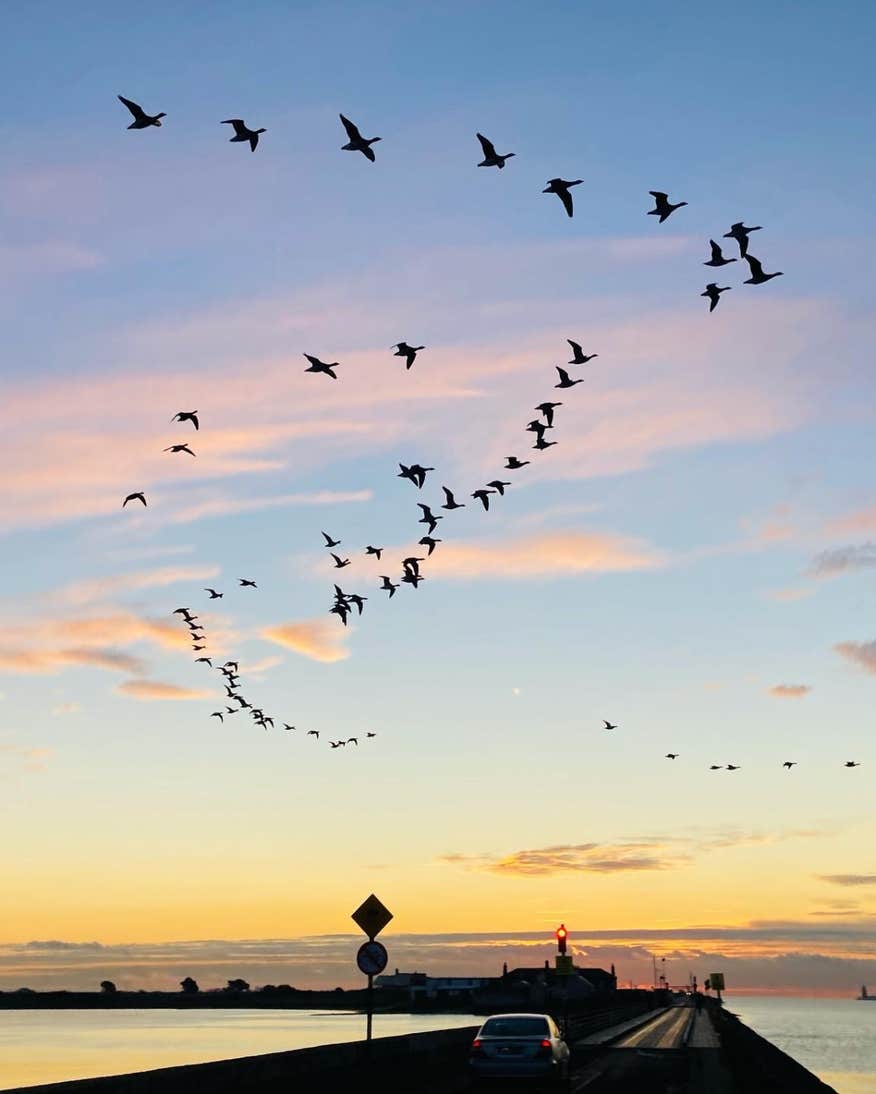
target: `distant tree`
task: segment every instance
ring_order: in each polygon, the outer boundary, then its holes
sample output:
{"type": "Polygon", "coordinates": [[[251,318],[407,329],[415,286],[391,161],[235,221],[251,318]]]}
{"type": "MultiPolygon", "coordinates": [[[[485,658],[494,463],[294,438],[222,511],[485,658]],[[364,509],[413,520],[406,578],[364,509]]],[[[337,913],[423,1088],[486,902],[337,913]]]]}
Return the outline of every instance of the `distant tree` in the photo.
{"type": "Polygon", "coordinates": [[[232,993],[240,993],[247,992],[251,989],[249,983],[244,980],[239,978],[231,979],[227,982],[226,991],[232,993]]]}
{"type": "Polygon", "coordinates": [[[277,993],[277,985],[267,984],[258,989],[261,993],[277,993]]]}
{"type": "Polygon", "coordinates": [[[288,984],[279,984],[276,988],[277,994],[291,994],[298,990],[288,984]]]}
{"type": "Polygon", "coordinates": [[[183,994],[197,994],[200,990],[196,981],[192,977],[187,977],[181,981],[180,986],[183,994]]]}
{"type": "Polygon", "coordinates": [[[101,991],[106,994],[113,994],[117,992],[117,989],[115,983],[109,980],[103,980],[100,984],[101,991]]]}
{"type": "Polygon", "coordinates": [[[344,993],[344,989],[341,987],[336,987],[334,990],[335,993],[344,993]]]}

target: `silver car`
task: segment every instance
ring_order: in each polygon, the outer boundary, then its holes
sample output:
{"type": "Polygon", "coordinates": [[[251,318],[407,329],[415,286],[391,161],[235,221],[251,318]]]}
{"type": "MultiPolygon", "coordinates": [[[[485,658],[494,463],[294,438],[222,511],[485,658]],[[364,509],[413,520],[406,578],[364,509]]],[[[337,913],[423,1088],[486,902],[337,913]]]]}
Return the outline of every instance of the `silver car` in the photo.
{"type": "Polygon", "coordinates": [[[484,1081],[492,1079],[529,1080],[540,1083],[564,1080],[568,1073],[570,1052],[553,1018],[546,1014],[518,1013],[491,1016],[484,1022],[472,1044],[470,1052],[470,1069],[475,1081],[484,1081]]]}

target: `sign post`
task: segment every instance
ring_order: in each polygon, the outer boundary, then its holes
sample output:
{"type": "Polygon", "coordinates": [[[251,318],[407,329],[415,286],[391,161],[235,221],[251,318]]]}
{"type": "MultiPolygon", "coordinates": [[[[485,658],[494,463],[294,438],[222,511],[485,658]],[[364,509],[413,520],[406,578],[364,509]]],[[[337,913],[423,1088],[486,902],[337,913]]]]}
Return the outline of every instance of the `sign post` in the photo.
{"type": "Polygon", "coordinates": [[[717,999],[720,1004],[722,1001],[721,993],[725,988],[724,974],[720,972],[716,973],[711,973],[708,982],[709,986],[717,992],[717,999]]]}
{"type": "Polygon", "coordinates": [[[367,976],[366,1017],[366,1049],[369,1053],[372,1037],[373,1001],[373,978],[384,970],[388,961],[388,954],[383,944],[375,940],[377,935],[394,917],[375,895],[371,894],[352,914],[351,918],[368,937],[368,942],[362,944],[357,953],[357,965],[361,972],[367,976]]]}

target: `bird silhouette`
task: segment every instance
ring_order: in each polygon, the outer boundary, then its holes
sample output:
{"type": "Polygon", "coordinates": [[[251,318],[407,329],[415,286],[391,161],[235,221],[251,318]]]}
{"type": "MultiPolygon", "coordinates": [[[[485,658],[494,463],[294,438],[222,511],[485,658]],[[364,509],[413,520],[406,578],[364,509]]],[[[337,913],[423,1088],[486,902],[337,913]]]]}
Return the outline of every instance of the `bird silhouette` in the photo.
{"type": "Polygon", "coordinates": [[[297,728],[296,727],[287,723],[284,723],[283,727],[285,731],[293,731],[297,728]]]}
{"type": "Polygon", "coordinates": [[[541,412],[544,416],[547,427],[552,429],[554,420],[554,409],[563,405],[562,402],[543,402],[534,408],[541,412]]]}
{"type": "Polygon", "coordinates": [[[559,366],[555,366],[560,378],[560,382],[554,385],[556,388],[565,389],[570,388],[578,384],[583,382],[583,378],[571,379],[567,371],[563,368],[559,366]]]}
{"type": "Polygon", "coordinates": [[[496,479],[489,482],[486,485],[493,488],[500,496],[504,496],[505,488],[511,485],[511,483],[496,479]]]}
{"type": "Polygon", "coordinates": [[[332,539],[325,531],[321,532],[325,540],[325,546],[329,548],[339,545],[342,542],[339,540],[332,539]]]}
{"type": "Polygon", "coordinates": [[[526,431],[537,433],[539,436],[543,436],[546,430],[551,427],[539,420],[536,419],[529,422],[526,427],[526,431]]]}
{"type": "Polygon", "coordinates": [[[648,215],[657,215],[659,218],[659,223],[663,223],[674,211],[688,204],[684,201],[674,204],[669,202],[667,193],[658,191],[648,191],[655,200],[655,209],[648,211],[648,215]]]}
{"type": "Polygon", "coordinates": [[[223,598],[225,594],[220,593],[215,590],[211,588],[205,588],[204,591],[208,592],[211,600],[216,599],[223,598]]]}
{"type": "Polygon", "coordinates": [[[185,412],[181,411],[176,414],[170,421],[183,423],[181,422],[189,421],[193,424],[195,429],[199,431],[199,424],[198,411],[185,412]]]}
{"type": "Polygon", "coordinates": [[[762,230],[761,226],[746,227],[743,222],[736,222],[731,227],[730,231],[724,234],[722,238],[730,238],[736,240],[738,244],[741,258],[745,258],[748,253],[749,234],[754,231],[762,230]]]}
{"type": "Polygon", "coordinates": [[[152,126],[161,127],[161,119],[167,115],[163,112],[159,113],[153,116],[148,115],[137,103],[118,95],[118,99],[125,105],[133,117],[133,122],[126,128],[131,129],[144,129],[152,126]]]}
{"type": "Polygon", "coordinates": [[[739,769],[740,768],[736,765],[735,765],[730,764],[726,765],[726,770],[730,771],[734,771],[739,769]]]}
{"type": "Polygon", "coordinates": [[[372,738],[376,737],[376,732],[372,732],[368,731],[370,732],[366,732],[366,738],[372,738]]]}
{"type": "Polygon", "coordinates": [[[722,765],[711,765],[709,769],[709,770],[713,771],[716,770],[720,770],[722,769],[722,765]]]}
{"type": "Polygon", "coordinates": [[[409,556],[402,561],[402,563],[404,570],[415,573],[419,573],[419,563],[425,560],[419,557],[409,556]]]}
{"type": "Polygon", "coordinates": [[[348,594],[347,599],[349,603],[353,604],[357,607],[358,613],[361,616],[364,606],[364,601],[369,599],[358,594],[348,594]]]}
{"type": "Polygon", "coordinates": [[[346,559],[342,560],[338,555],[332,553],[331,556],[334,560],[335,564],[335,568],[343,568],[350,564],[351,559],[346,559]]]}
{"type": "Polygon", "coordinates": [[[239,583],[240,587],[246,587],[257,588],[257,584],[254,580],[239,578],[239,583]]]}
{"type": "Polygon", "coordinates": [[[410,346],[405,342],[401,342],[391,347],[395,349],[394,355],[406,358],[406,370],[410,370],[416,358],[418,351],[423,350],[426,346],[410,346]]]}
{"type": "Polygon", "coordinates": [[[333,370],[339,366],[339,362],[329,363],[323,362],[317,357],[304,353],[304,355],[310,364],[304,371],[306,372],[323,373],[337,380],[337,375],[333,370]]]}
{"type": "Polygon", "coordinates": [[[357,737],[352,737],[347,739],[346,743],[348,744],[352,743],[356,745],[358,747],[359,742],[357,737]]]}
{"type": "Polygon", "coordinates": [[[330,741],[329,743],[331,748],[334,749],[340,748],[343,742],[339,741],[330,741]]]}
{"type": "Polygon", "coordinates": [[[230,124],[234,128],[235,136],[230,139],[230,143],[245,142],[249,142],[252,152],[255,151],[259,141],[259,135],[267,131],[263,128],[255,130],[249,129],[242,119],[228,119],[221,122],[221,124],[230,124]]]}
{"type": "Polygon", "coordinates": [[[487,138],[478,132],[476,135],[481,145],[484,157],[483,161],[478,164],[479,167],[490,167],[494,166],[500,169],[504,168],[505,164],[508,159],[513,157],[515,153],[498,154],[492,142],[487,138]]]}
{"type": "Polygon", "coordinates": [[[516,470],[529,465],[531,461],[521,461],[515,456],[508,456],[506,459],[505,469],[510,470],[516,470]]]}
{"type": "Polygon", "coordinates": [[[560,178],[550,179],[547,186],[542,192],[547,193],[556,194],[560,199],[569,218],[573,217],[573,203],[572,196],[570,192],[570,187],[580,184],[583,180],[577,180],[567,181],[560,178]]]}
{"type": "Polygon", "coordinates": [[[234,661],[226,661],[223,667],[232,669],[236,672],[239,671],[239,667],[238,662],[234,661]]]}
{"type": "Polygon", "coordinates": [[[485,511],[489,511],[489,496],[496,491],[488,489],[482,488],[474,491],[471,496],[480,500],[485,511]]]}
{"type": "Polygon", "coordinates": [[[440,539],[436,539],[428,535],[422,537],[418,542],[419,545],[428,546],[428,556],[431,556],[436,546],[443,541],[440,539]]]}
{"type": "Polygon", "coordinates": [[[421,489],[424,485],[427,472],[433,471],[434,467],[424,467],[415,463],[410,466],[410,470],[414,477],[417,486],[421,489]]]}
{"type": "Polygon", "coordinates": [[[619,727],[617,724],[612,724],[607,720],[603,719],[604,725],[605,730],[613,730],[619,727]]]}
{"type": "Polygon", "coordinates": [[[212,662],[211,657],[205,656],[204,657],[200,657],[196,659],[196,663],[205,663],[212,668],[212,662]]]}
{"type": "Polygon", "coordinates": [[[669,754],[666,754],[665,758],[669,758],[670,760],[674,760],[678,758],[679,754],[671,753],[667,753],[669,754]]]}
{"type": "Polygon", "coordinates": [[[193,652],[196,652],[204,650],[207,647],[203,645],[193,645],[192,650],[193,648],[193,652]]]}
{"type": "Polygon", "coordinates": [[[359,151],[371,162],[375,162],[375,155],[371,145],[383,139],[379,137],[369,138],[363,138],[357,126],[342,114],[339,114],[340,119],[348,136],[348,143],[342,146],[342,150],[359,151]]]}
{"type": "Polygon", "coordinates": [[[700,294],[703,297],[707,297],[710,301],[709,313],[713,312],[719,303],[720,294],[731,289],[731,287],[719,287],[716,283],[712,282],[707,284],[705,291],[700,294]]]}
{"type": "Polygon", "coordinates": [[[858,766],[861,766],[860,762],[846,761],[843,767],[850,768],[854,768],[858,766]]]}
{"type": "Polygon", "coordinates": [[[316,730],[310,730],[309,732],[308,730],[306,735],[312,735],[319,739],[320,733],[320,731],[316,730]]]}
{"type": "Polygon", "coordinates": [[[423,515],[417,523],[423,523],[428,525],[428,530],[429,534],[433,533],[437,528],[437,524],[443,517],[434,515],[429,506],[422,503],[418,503],[418,507],[422,510],[423,515]]]}
{"type": "Polygon", "coordinates": [[[786,761],[782,764],[783,768],[784,768],[790,771],[792,767],[798,765],[793,761],[786,761]]]}
{"type": "Polygon", "coordinates": [[[222,712],[214,712],[209,716],[219,718],[220,722],[224,722],[224,716],[222,712]]]}
{"type": "Polygon", "coordinates": [[[144,507],[148,507],[144,492],[134,492],[126,496],[123,502],[122,508],[126,507],[127,503],[137,500],[141,502],[144,507]]]}
{"type": "Polygon", "coordinates": [[[426,578],[418,572],[406,570],[400,579],[404,583],[410,584],[417,588],[419,583],[426,578]]]}
{"type": "Polygon", "coordinates": [[[763,284],[776,277],[781,276],[783,272],[779,271],[772,273],[764,273],[761,262],[756,258],[748,254],[744,256],[752,275],[743,283],[755,285],[763,284]]]}
{"type": "Polygon", "coordinates": [[[389,592],[389,598],[391,599],[395,593],[396,589],[400,586],[393,584],[389,577],[385,575],[381,575],[382,581],[381,589],[389,592]]]}
{"type": "Polygon", "coordinates": [[[365,552],[367,555],[376,557],[378,561],[380,561],[384,548],[379,548],[368,545],[365,552]]]}
{"type": "Polygon", "coordinates": [[[532,447],[541,451],[546,449],[549,447],[554,446],[559,442],[553,441],[546,441],[543,435],[539,435],[535,443],[532,447]]]}
{"type": "Polygon", "coordinates": [[[197,617],[192,615],[191,610],[185,607],[181,607],[174,610],[171,614],[179,614],[192,619],[197,617]]]}
{"type": "Polygon", "coordinates": [[[447,487],[441,487],[445,495],[445,503],[440,507],[447,510],[452,510],[465,507],[465,503],[458,503],[455,499],[454,495],[447,487]]]}
{"type": "Polygon", "coordinates": [[[578,365],[585,364],[599,355],[597,354],[584,354],[580,344],[568,338],[567,341],[572,348],[573,354],[573,358],[568,364],[578,365]]]}
{"type": "Polygon", "coordinates": [[[174,444],[163,450],[164,452],[179,453],[183,452],[193,457],[196,455],[187,444],[174,444]]]}
{"type": "Polygon", "coordinates": [[[342,623],[346,628],[350,610],[349,605],[345,602],[337,602],[329,610],[329,614],[335,614],[340,618],[342,623]]]}
{"type": "Polygon", "coordinates": [[[702,264],[712,267],[720,267],[738,260],[735,258],[725,258],[720,247],[715,241],[710,239],[711,256],[710,260],[702,264]]]}

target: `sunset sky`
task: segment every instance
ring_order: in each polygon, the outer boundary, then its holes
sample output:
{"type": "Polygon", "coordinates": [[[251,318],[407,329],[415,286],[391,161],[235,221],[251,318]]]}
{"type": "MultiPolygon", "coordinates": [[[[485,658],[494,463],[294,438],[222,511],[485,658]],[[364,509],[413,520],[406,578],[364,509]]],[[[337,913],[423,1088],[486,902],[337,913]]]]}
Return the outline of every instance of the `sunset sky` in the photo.
{"type": "Polygon", "coordinates": [[[581,964],[616,962],[622,980],[650,977],[650,954],[667,955],[679,979],[722,959],[730,986],[848,993],[876,977],[873,712],[876,689],[873,290],[872,8],[861,4],[741,3],[728,7],[595,3],[217,3],[204,6],[29,3],[7,13],[0,217],[0,310],[4,345],[0,656],[0,787],[4,820],[0,986],[93,986],[110,971],[122,986],[173,986],[184,974],[356,985],[350,913],[373,889],[396,915],[386,934],[393,964],[460,973],[549,957],[551,930],[565,920],[581,964]],[[210,655],[239,660],[244,692],[278,722],[265,733],[244,712],[220,722],[222,679],[190,654],[179,605],[206,620],[210,655]],[[422,536],[417,501],[439,506],[445,484],[468,506],[442,520],[424,584],[388,599],[378,586],[422,536]],[[753,288],[741,263],[708,270],[708,243],[739,220],[758,226],[750,251],[785,276],[753,288]],[[320,531],[342,540],[342,587],[370,598],[347,630],[329,613],[335,576],[320,531]],[[548,452],[534,452],[525,426],[539,401],[561,399],[548,452]],[[555,392],[555,367],[569,361],[568,337],[597,355],[574,390],[555,392]],[[342,150],[341,111],[376,136],[376,164],[342,150]],[[254,156],[218,122],[232,116],[267,129],[254,156]],[[132,132],[119,93],[166,117],[162,127],[132,132]],[[480,168],[476,130],[515,155],[503,171],[480,168]],[[577,180],[574,220],[542,189],[554,175],[577,180]],[[662,226],[649,216],[652,188],[689,203],[662,226]],[[469,493],[497,475],[514,483],[485,513],[469,493]],[[434,466],[422,493],[397,476],[399,462],[434,466]],[[304,352],[340,363],[337,380],[304,373],[304,352]],[[401,340],[426,346],[409,373],[388,347],[401,340]],[[713,315],[699,295],[711,279],[732,287],[713,315]],[[120,507],[125,494],[142,489],[150,505],[120,507]],[[197,408],[201,431],[170,418],[197,408]],[[331,751],[327,740],[357,735],[361,744],[331,751]],[[363,557],[366,543],[387,548],[382,563],[363,557]],[[162,451],[186,440],[198,458],[162,451]],[[503,474],[507,454],[533,463],[503,474]]]}

